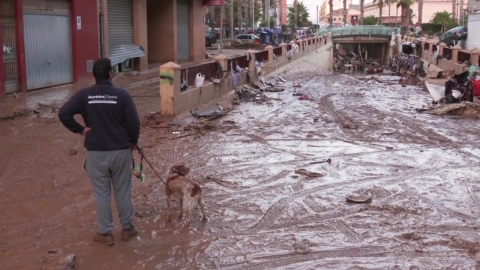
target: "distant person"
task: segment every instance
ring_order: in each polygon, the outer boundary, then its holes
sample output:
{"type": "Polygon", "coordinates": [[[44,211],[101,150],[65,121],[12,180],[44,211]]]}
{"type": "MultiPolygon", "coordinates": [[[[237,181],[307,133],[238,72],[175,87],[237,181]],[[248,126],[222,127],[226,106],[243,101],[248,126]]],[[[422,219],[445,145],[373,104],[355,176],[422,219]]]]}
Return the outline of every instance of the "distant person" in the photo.
{"type": "Polygon", "coordinates": [[[136,148],[140,131],[140,120],[133,99],[126,90],[112,85],[112,66],[109,58],[100,58],[94,63],[93,72],[96,81],[95,85],[81,90],[74,94],[59,111],[58,116],[64,126],[73,132],[85,136],[84,145],[87,150],[87,155],[85,163],[85,168],[93,188],[96,202],[96,210],[99,232],[95,235],[93,240],[108,246],[114,245],[114,238],[112,234],[113,224],[111,206],[111,190],[113,186],[118,213],[122,225],[121,240],[129,240],[137,235],[139,230],[131,223],[134,219],[134,209],[132,199],[132,149],[136,148]],[[77,113],[81,115],[85,123],[85,127],[78,123],[74,118],[77,113]]]}

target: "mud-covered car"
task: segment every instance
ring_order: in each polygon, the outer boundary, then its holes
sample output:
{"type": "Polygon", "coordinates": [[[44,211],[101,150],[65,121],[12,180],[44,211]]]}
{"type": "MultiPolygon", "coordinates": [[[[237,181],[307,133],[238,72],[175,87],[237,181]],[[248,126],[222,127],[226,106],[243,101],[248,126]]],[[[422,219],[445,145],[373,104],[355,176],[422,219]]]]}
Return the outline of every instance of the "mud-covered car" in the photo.
{"type": "Polygon", "coordinates": [[[440,36],[437,45],[444,43],[448,45],[449,46],[454,46],[454,43],[461,40],[463,41],[467,40],[468,28],[463,26],[458,26],[447,31],[440,36]]]}

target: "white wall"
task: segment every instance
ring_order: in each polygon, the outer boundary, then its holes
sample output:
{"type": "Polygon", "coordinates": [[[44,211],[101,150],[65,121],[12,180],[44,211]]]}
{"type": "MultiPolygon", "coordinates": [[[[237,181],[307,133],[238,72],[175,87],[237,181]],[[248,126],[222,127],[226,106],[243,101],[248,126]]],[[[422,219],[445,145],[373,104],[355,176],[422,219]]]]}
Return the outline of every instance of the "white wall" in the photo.
{"type": "Polygon", "coordinates": [[[473,29],[480,29],[480,13],[476,13],[478,14],[471,14],[469,15],[468,26],[469,32],[468,37],[466,43],[466,49],[470,50],[479,49],[480,49],[480,35],[476,34],[473,34],[473,29]]]}
{"type": "MultiPolygon", "coordinates": [[[[424,0],[423,9],[423,14],[422,23],[428,23],[433,18],[435,13],[440,12],[446,11],[452,14],[452,4],[450,0],[424,0]]],[[[379,18],[379,10],[378,5],[370,6],[371,3],[367,3],[364,14],[365,17],[372,15],[379,18]]],[[[413,19],[414,24],[418,22],[418,2],[414,0],[414,4],[410,8],[412,9],[415,16],[413,19]]],[[[397,12],[397,6],[395,2],[390,5],[390,16],[396,16],[397,12]]],[[[382,17],[388,17],[388,5],[384,5],[382,12],[382,17]]],[[[401,15],[401,10],[399,7],[397,16],[400,17],[401,15]]],[[[466,8],[468,5],[468,1],[464,1],[464,7],[466,8]]]]}

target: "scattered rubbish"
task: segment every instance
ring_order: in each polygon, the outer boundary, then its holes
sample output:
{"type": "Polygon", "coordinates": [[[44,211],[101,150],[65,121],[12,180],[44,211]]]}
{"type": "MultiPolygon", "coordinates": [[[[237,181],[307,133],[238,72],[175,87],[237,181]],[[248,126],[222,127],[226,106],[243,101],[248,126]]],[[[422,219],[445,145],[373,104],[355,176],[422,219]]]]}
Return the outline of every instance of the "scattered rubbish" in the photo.
{"type": "Polygon", "coordinates": [[[283,88],[273,87],[274,86],[270,87],[264,90],[266,92],[283,92],[284,90],[283,88]]]}
{"type": "Polygon", "coordinates": [[[147,126],[152,127],[162,128],[161,124],[162,125],[169,125],[165,123],[166,117],[161,115],[160,112],[146,112],[141,122],[142,127],[143,126],[147,126]]]}
{"type": "Polygon", "coordinates": [[[195,109],[192,109],[191,112],[192,115],[197,118],[209,118],[206,120],[211,120],[216,118],[221,117],[227,114],[233,110],[233,108],[228,108],[226,109],[221,106],[217,106],[219,107],[215,110],[206,110],[199,112],[195,109]]]}
{"type": "Polygon", "coordinates": [[[213,130],[217,129],[217,126],[212,123],[208,121],[204,121],[206,122],[193,122],[184,127],[184,131],[190,131],[194,130],[198,131],[205,130],[213,130]]]}
{"type": "Polygon", "coordinates": [[[478,110],[480,109],[480,105],[474,103],[468,102],[463,102],[459,103],[455,103],[439,105],[438,107],[420,108],[414,109],[419,112],[424,112],[429,114],[440,115],[451,115],[462,116],[472,118],[479,118],[479,114],[478,110]]]}
{"type": "Polygon", "coordinates": [[[390,146],[386,146],[387,151],[388,150],[390,150],[394,149],[394,148],[390,146]]]}
{"type": "Polygon", "coordinates": [[[282,82],[286,82],[286,80],[279,76],[276,77],[278,81],[282,82]]]}
{"type": "Polygon", "coordinates": [[[318,164],[325,163],[329,163],[329,164],[331,163],[331,159],[330,158],[325,160],[313,162],[309,163],[309,165],[318,164]]]}
{"type": "Polygon", "coordinates": [[[302,175],[309,177],[322,177],[326,175],[323,174],[309,171],[305,169],[298,169],[294,171],[296,172],[294,173],[301,175],[302,175]]]}
{"type": "Polygon", "coordinates": [[[395,131],[384,131],[380,133],[383,135],[391,135],[395,133],[395,131]]]}
{"type": "Polygon", "coordinates": [[[299,88],[302,86],[299,84],[295,84],[291,86],[295,88],[299,88]]]}
{"type": "MultiPolygon", "coordinates": [[[[254,89],[248,86],[242,86],[235,90],[236,95],[237,93],[238,99],[239,99],[245,102],[254,102],[261,103],[265,102],[269,100],[269,98],[263,94],[262,94],[261,90],[254,89]]],[[[236,103],[240,103],[237,99],[236,103]]],[[[268,90],[268,87],[267,89],[264,90],[268,90]]]]}
{"type": "Polygon", "coordinates": [[[255,102],[258,103],[262,103],[266,101],[267,101],[267,97],[265,95],[261,94],[257,94],[255,97],[255,102]]]}
{"type": "Polygon", "coordinates": [[[293,93],[293,96],[303,96],[306,94],[300,93],[293,93]]]}
{"type": "Polygon", "coordinates": [[[76,269],[76,258],[75,254],[70,254],[66,253],[61,249],[53,249],[46,252],[48,253],[43,256],[43,265],[41,269],[60,269],[65,270],[72,269],[72,270],[76,269]]]}
{"type": "Polygon", "coordinates": [[[48,104],[40,103],[37,104],[41,107],[45,107],[48,108],[55,109],[59,110],[60,108],[60,107],[48,104]]]}
{"type": "Polygon", "coordinates": [[[301,100],[309,100],[310,99],[309,96],[305,95],[302,96],[298,99],[301,100]]]}
{"type": "Polygon", "coordinates": [[[169,140],[173,140],[181,138],[190,137],[188,136],[198,135],[196,134],[184,134],[186,135],[177,136],[169,139],[169,140]]]}
{"type": "Polygon", "coordinates": [[[195,82],[195,86],[198,88],[199,88],[204,85],[205,76],[200,73],[199,72],[196,76],[195,82]]]}
{"type": "Polygon", "coordinates": [[[69,153],[70,155],[74,155],[78,154],[78,151],[75,149],[71,148],[70,150],[69,148],[69,153]]]}
{"type": "Polygon", "coordinates": [[[370,195],[365,195],[361,194],[363,195],[352,195],[347,197],[346,200],[347,202],[356,203],[371,203],[372,201],[372,196],[370,195]]]}
{"type": "Polygon", "coordinates": [[[173,131],[172,134],[180,134],[182,132],[178,131],[173,131]]]}

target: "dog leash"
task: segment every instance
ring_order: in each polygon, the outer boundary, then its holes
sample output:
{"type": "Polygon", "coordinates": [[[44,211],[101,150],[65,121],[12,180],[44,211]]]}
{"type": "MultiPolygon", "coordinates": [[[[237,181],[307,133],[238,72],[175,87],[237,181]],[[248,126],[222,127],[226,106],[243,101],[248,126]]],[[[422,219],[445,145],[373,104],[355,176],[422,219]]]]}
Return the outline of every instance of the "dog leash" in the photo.
{"type": "Polygon", "coordinates": [[[143,161],[145,161],[149,167],[153,170],[157,177],[166,185],[167,185],[163,178],[160,175],[157,171],[151,164],[147,158],[145,157],[143,149],[137,146],[136,147],[136,148],[139,153],[141,157],[139,166],[136,168],[134,159],[132,155],[132,159],[134,170],[134,174],[136,178],[140,179],[141,183],[145,181],[145,176],[146,175],[142,174],[143,166],[143,161]]]}

